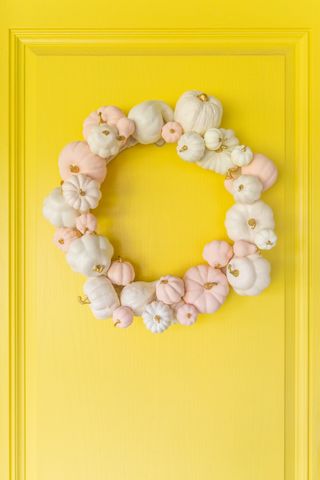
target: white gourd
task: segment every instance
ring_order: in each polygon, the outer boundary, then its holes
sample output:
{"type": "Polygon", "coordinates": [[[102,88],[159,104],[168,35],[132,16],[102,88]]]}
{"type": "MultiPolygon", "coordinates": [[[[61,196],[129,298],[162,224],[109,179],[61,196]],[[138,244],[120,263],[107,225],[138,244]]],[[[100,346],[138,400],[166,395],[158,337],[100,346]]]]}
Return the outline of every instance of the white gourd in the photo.
{"type": "Polygon", "coordinates": [[[251,204],[243,204],[237,203],[234,205],[227,211],[226,216],[225,224],[229,238],[235,241],[240,240],[244,240],[255,244],[255,235],[263,229],[274,229],[274,221],[273,212],[271,208],[261,200],[260,200],[251,204]]]}
{"type": "Polygon", "coordinates": [[[135,131],[133,136],[140,144],[148,144],[157,143],[161,138],[161,132],[164,124],[173,120],[173,110],[165,102],[153,100],[155,101],[145,101],[133,107],[128,114],[128,118],[134,121],[135,125],[135,131]]]}
{"type": "Polygon", "coordinates": [[[90,302],[89,305],[94,315],[98,319],[105,319],[111,317],[114,310],[119,307],[120,303],[118,296],[111,282],[104,276],[98,277],[90,277],[84,285],[83,289],[85,294],[90,302]]]}
{"type": "Polygon", "coordinates": [[[274,231],[275,230],[269,229],[261,229],[255,236],[255,243],[258,248],[262,250],[269,250],[271,249],[276,245],[277,241],[277,236],[274,231]]]}
{"type": "Polygon", "coordinates": [[[261,181],[257,177],[248,175],[241,175],[232,182],[232,193],[236,202],[242,203],[246,203],[250,204],[256,201],[260,198],[263,188],[261,181]]]}
{"type": "Polygon", "coordinates": [[[206,147],[209,150],[216,150],[220,148],[222,146],[223,136],[220,129],[216,128],[211,128],[206,131],[204,135],[204,139],[206,147]]]}
{"type": "Polygon", "coordinates": [[[147,304],[151,303],[155,299],[156,291],[156,282],[150,282],[136,281],[138,282],[133,282],[127,285],[122,289],[120,297],[121,305],[130,307],[133,310],[134,314],[140,316],[143,312],[147,304]]]}
{"type": "Polygon", "coordinates": [[[181,136],[178,142],[177,148],[177,152],[180,157],[184,160],[190,162],[194,162],[198,161],[203,157],[205,150],[205,144],[203,138],[198,134],[194,132],[187,132],[181,136]]]}
{"type": "Polygon", "coordinates": [[[270,266],[269,262],[258,254],[254,254],[247,257],[233,257],[227,267],[226,272],[228,281],[238,295],[252,296],[260,294],[263,290],[269,286],[270,282],[270,266]]]}
{"type": "Polygon", "coordinates": [[[56,188],[45,198],[43,206],[43,214],[46,219],[56,227],[75,227],[77,218],[80,213],[68,204],[63,196],[61,187],[56,188]]]}
{"type": "Polygon", "coordinates": [[[210,128],[215,128],[220,126],[223,112],[223,108],[221,102],[216,98],[208,95],[200,91],[192,90],[184,93],[179,99],[175,107],[174,120],[181,124],[185,132],[192,131],[196,132],[202,135],[210,128]]]}
{"type": "Polygon", "coordinates": [[[108,158],[114,156],[118,154],[120,150],[120,143],[118,139],[118,132],[116,128],[105,124],[101,124],[92,126],[89,134],[87,140],[91,152],[103,158],[108,158]]]}
{"type": "Polygon", "coordinates": [[[253,154],[252,150],[248,147],[243,145],[237,145],[239,146],[235,146],[231,154],[231,156],[232,160],[235,165],[240,167],[248,165],[252,160],[253,158],[253,154]]]}
{"type": "Polygon", "coordinates": [[[80,211],[81,212],[85,212],[91,209],[96,208],[98,204],[101,197],[100,187],[99,183],[87,176],[82,174],[78,174],[69,176],[68,179],[63,182],[62,189],[63,195],[67,203],[72,207],[80,211]]]}
{"type": "Polygon", "coordinates": [[[238,145],[239,144],[239,140],[238,139],[235,135],[233,130],[231,129],[227,129],[221,128],[220,130],[222,137],[222,146],[226,147],[227,148],[232,148],[238,145]]]}
{"type": "Polygon", "coordinates": [[[231,167],[232,169],[234,165],[231,159],[231,149],[221,149],[223,150],[214,151],[206,150],[201,160],[196,163],[204,169],[215,171],[214,172],[225,175],[231,167]]]}
{"type": "Polygon", "coordinates": [[[113,247],[107,238],[99,235],[87,234],[72,242],[67,253],[66,258],[73,271],[81,273],[87,276],[95,276],[105,275],[110,265],[112,256],[114,252],[113,247]]]}
{"type": "Polygon", "coordinates": [[[160,301],[154,301],[146,306],[146,307],[142,314],[143,320],[146,327],[149,330],[153,333],[161,333],[167,329],[172,323],[174,319],[174,313],[172,309],[167,305],[160,301]]]}

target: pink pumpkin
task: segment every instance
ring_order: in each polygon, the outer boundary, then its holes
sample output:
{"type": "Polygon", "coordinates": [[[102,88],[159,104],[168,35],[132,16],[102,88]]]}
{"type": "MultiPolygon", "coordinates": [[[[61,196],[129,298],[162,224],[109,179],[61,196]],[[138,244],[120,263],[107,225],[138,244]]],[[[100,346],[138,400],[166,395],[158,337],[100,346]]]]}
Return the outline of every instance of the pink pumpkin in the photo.
{"type": "Polygon", "coordinates": [[[177,309],[176,316],[178,322],[182,325],[189,326],[195,323],[197,319],[198,315],[198,311],[196,307],[194,305],[188,304],[184,304],[177,309]]]}
{"type": "Polygon", "coordinates": [[[226,189],[229,193],[233,194],[233,188],[232,190],[233,180],[228,178],[224,180],[224,185],[226,189]]]}
{"type": "Polygon", "coordinates": [[[168,143],[177,143],[180,138],[183,132],[182,126],[177,122],[172,121],[165,124],[162,128],[161,135],[162,133],[162,138],[168,143]]]}
{"type": "Polygon", "coordinates": [[[92,153],[89,148],[86,142],[74,142],[67,145],[60,154],[59,159],[59,168],[62,179],[67,180],[71,175],[78,174],[83,174],[91,178],[99,183],[103,182],[107,173],[106,160],[92,153]]]}
{"type": "Polygon", "coordinates": [[[209,264],[211,266],[215,268],[222,268],[228,264],[233,255],[233,251],[231,245],[224,241],[213,241],[205,245],[203,252],[203,257],[209,264]]]}
{"type": "Polygon", "coordinates": [[[186,303],[194,305],[200,313],[213,313],[223,304],[229,292],[229,286],[226,276],[219,270],[207,265],[199,265],[189,269],[186,273],[184,277],[186,292],[184,299],[186,303]]]}
{"type": "Polygon", "coordinates": [[[108,277],[114,285],[124,286],[130,283],[134,280],[135,276],[135,272],[133,266],[128,262],[124,261],[120,258],[117,260],[112,262],[107,274],[108,277]]]}
{"type": "Polygon", "coordinates": [[[261,154],[255,154],[252,161],[248,165],[241,168],[241,173],[244,175],[249,175],[256,176],[260,180],[263,185],[263,189],[266,190],[268,189],[276,182],[278,175],[277,167],[275,165],[270,159],[265,156],[261,154]]]}
{"type": "Polygon", "coordinates": [[[133,120],[126,118],[128,117],[123,117],[118,120],[118,121],[116,125],[120,138],[121,136],[125,140],[133,134],[135,130],[135,124],[133,120]]]}
{"type": "Polygon", "coordinates": [[[250,255],[251,255],[257,252],[257,246],[253,244],[246,241],[240,240],[234,243],[233,247],[234,255],[237,257],[244,257],[250,255]]]}
{"type": "Polygon", "coordinates": [[[113,126],[117,126],[118,121],[123,118],[125,118],[125,113],[119,108],[115,106],[105,106],[107,107],[102,107],[98,110],[102,113],[102,117],[106,119],[107,124],[113,126]]]}
{"type": "Polygon", "coordinates": [[[166,304],[171,305],[179,302],[183,296],[185,291],[184,284],[183,280],[181,278],[170,275],[168,275],[160,278],[156,285],[156,295],[159,300],[166,304]]]}
{"type": "Polygon", "coordinates": [[[129,307],[125,306],[121,306],[119,307],[113,311],[113,315],[112,315],[114,326],[118,328],[126,328],[132,324],[134,315],[133,312],[129,307]]]}
{"type": "Polygon", "coordinates": [[[93,214],[89,213],[85,213],[76,218],[76,227],[82,234],[95,232],[97,228],[97,220],[95,216],[93,214]]]}
{"type": "Polygon", "coordinates": [[[72,241],[80,237],[80,233],[75,229],[63,227],[56,229],[53,239],[53,241],[57,247],[63,251],[63,252],[67,252],[72,241]]]}

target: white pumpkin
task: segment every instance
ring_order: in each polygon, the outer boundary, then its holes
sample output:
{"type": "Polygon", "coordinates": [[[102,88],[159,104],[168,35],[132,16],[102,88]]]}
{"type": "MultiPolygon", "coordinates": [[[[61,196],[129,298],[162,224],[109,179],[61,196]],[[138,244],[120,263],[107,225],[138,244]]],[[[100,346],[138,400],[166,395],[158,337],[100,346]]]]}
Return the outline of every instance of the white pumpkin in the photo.
{"type": "Polygon", "coordinates": [[[196,132],[202,135],[210,128],[214,127],[215,128],[220,126],[223,112],[223,108],[221,102],[216,98],[208,95],[200,91],[192,90],[184,93],[179,99],[175,107],[174,120],[181,124],[185,132],[192,131],[196,132]]]}
{"type": "Polygon", "coordinates": [[[261,181],[257,177],[248,175],[241,175],[232,182],[232,193],[236,202],[250,204],[256,201],[260,198],[263,188],[261,181]]]}
{"type": "Polygon", "coordinates": [[[115,156],[119,153],[120,149],[120,142],[118,139],[118,133],[117,128],[104,124],[92,126],[89,134],[87,140],[91,152],[103,158],[107,158],[115,156]]]}
{"type": "Polygon", "coordinates": [[[184,160],[190,162],[194,162],[198,161],[203,157],[205,150],[205,144],[203,138],[198,134],[194,132],[187,132],[181,136],[178,142],[177,148],[177,152],[180,157],[184,160]]]}
{"type": "Polygon", "coordinates": [[[226,147],[227,148],[232,148],[238,145],[239,144],[239,140],[238,139],[235,135],[233,130],[231,129],[227,129],[221,128],[220,130],[222,137],[222,146],[226,147]]]}
{"type": "Polygon", "coordinates": [[[98,277],[92,277],[88,279],[84,285],[83,289],[86,296],[89,301],[84,303],[89,303],[91,309],[95,317],[99,319],[105,319],[111,317],[114,310],[119,307],[120,303],[118,296],[111,282],[104,276],[98,277]]]}
{"type": "Polygon", "coordinates": [[[274,221],[273,212],[271,208],[261,200],[260,200],[251,204],[243,204],[237,203],[228,210],[226,216],[225,224],[229,238],[235,241],[240,240],[244,240],[255,244],[255,235],[263,229],[274,229],[274,221]]]}
{"type": "Polygon", "coordinates": [[[234,291],[240,295],[254,296],[260,293],[270,285],[270,266],[269,262],[258,254],[254,254],[247,257],[233,257],[229,263],[226,270],[227,278],[234,291]]]}
{"type": "Polygon", "coordinates": [[[56,227],[75,227],[77,217],[79,216],[79,212],[67,203],[62,193],[61,187],[59,187],[54,189],[44,201],[43,208],[43,214],[46,219],[56,227]]]}
{"type": "Polygon", "coordinates": [[[206,147],[209,150],[218,150],[222,145],[223,140],[223,136],[220,129],[216,128],[211,128],[206,131],[204,135],[204,139],[206,147]]]}
{"type": "Polygon", "coordinates": [[[161,138],[161,132],[164,124],[173,120],[173,110],[164,101],[157,101],[145,101],[133,107],[128,114],[128,118],[134,121],[135,125],[135,131],[133,136],[140,144],[150,144],[158,142],[161,138]]]}
{"type": "Polygon", "coordinates": [[[231,149],[220,149],[222,150],[214,151],[206,150],[201,160],[197,162],[198,165],[205,169],[211,170],[215,172],[223,175],[227,173],[229,169],[231,169],[234,165],[231,159],[231,149]]]}
{"type": "Polygon", "coordinates": [[[150,282],[136,281],[138,282],[133,282],[127,285],[122,289],[120,297],[121,305],[130,307],[133,310],[134,314],[140,316],[143,312],[147,304],[151,303],[155,299],[156,291],[156,282],[150,282]]]}
{"type": "Polygon", "coordinates": [[[146,306],[146,307],[142,314],[143,320],[146,327],[149,330],[153,333],[161,333],[167,329],[171,325],[174,318],[174,313],[172,309],[167,305],[160,301],[154,301],[146,306]]]}
{"type": "Polygon", "coordinates": [[[72,207],[82,212],[85,212],[91,209],[96,208],[98,204],[101,197],[100,186],[96,181],[85,175],[81,174],[75,175],[70,175],[67,180],[63,182],[62,189],[63,195],[67,203],[72,207]]]}
{"type": "Polygon", "coordinates": [[[255,236],[255,243],[258,248],[262,250],[269,250],[273,248],[276,245],[277,241],[277,236],[274,231],[275,230],[269,229],[261,229],[255,236]]]}
{"type": "Polygon", "coordinates": [[[248,165],[252,160],[253,158],[253,154],[252,150],[248,147],[243,145],[238,145],[237,147],[236,145],[232,151],[231,156],[232,160],[235,165],[240,167],[248,165]]]}
{"type": "Polygon", "coordinates": [[[87,276],[96,276],[105,275],[110,265],[114,250],[113,247],[107,238],[99,235],[90,234],[86,234],[72,242],[67,253],[66,258],[73,271],[81,273],[87,276]]]}

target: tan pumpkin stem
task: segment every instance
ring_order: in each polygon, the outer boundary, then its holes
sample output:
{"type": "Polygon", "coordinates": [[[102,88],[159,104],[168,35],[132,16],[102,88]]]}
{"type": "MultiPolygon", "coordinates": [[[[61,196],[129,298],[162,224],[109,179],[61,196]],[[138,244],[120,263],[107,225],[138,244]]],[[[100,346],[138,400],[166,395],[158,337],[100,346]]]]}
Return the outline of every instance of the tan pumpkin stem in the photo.
{"type": "Polygon", "coordinates": [[[99,125],[100,125],[104,123],[105,123],[102,116],[102,112],[98,112],[99,120],[99,125]]]}
{"type": "Polygon", "coordinates": [[[168,284],[168,280],[167,279],[163,279],[163,281],[162,279],[160,283],[163,284],[168,284]]]}
{"type": "Polygon", "coordinates": [[[217,286],[219,284],[216,282],[208,282],[204,284],[204,288],[208,290],[210,290],[213,286],[217,286]]]}
{"type": "Polygon", "coordinates": [[[105,265],[95,265],[92,269],[92,271],[99,273],[102,273],[105,267],[103,266],[105,265]]]}
{"type": "Polygon", "coordinates": [[[251,229],[255,229],[255,228],[257,224],[255,219],[254,218],[250,218],[247,223],[248,223],[248,225],[251,229]]]}
{"type": "Polygon", "coordinates": [[[80,170],[79,166],[72,164],[71,164],[69,168],[72,173],[79,173],[80,171],[80,170]]]}
{"type": "Polygon", "coordinates": [[[233,180],[239,177],[241,173],[241,171],[240,167],[235,167],[228,169],[226,176],[226,179],[229,180],[233,180]]]}
{"type": "Polygon", "coordinates": [[[228,268],[229,273],[236,277],[238,277],[240,272],[239,271],[238,269],[232,269],[232,267],[229,263],[228,268]]]}
{"type": "Polygon", "coordinates": [[[188,150],[188,146],[187,145],[183,145],[179,150],[179,152],[182,152],[188,150]]]}
{"type": "Polygon", "coordinates": [[[202,93],[197,96],[202,102],[208,102],[209,98],[207,94],[206,93],[202,93]]]}
{"type": "Polygon", "coordinates": [[[78,296],[78,300],[81,305],[89,304],[91,303],[88,297],[86,295],[84,296],[78,296]]]}
{"type": "Polygon", "coordinates": [[[160,323],[161,319],[162,318],[158,315],[155,315],[154,318],[155,321],[159,323],[160,323]]]}
{"type": "Polygon", "coordinates": [[[114,322],[113,326],[114,324],[114,328],[115,327],[122,322],[118,319],[114,322]]]}

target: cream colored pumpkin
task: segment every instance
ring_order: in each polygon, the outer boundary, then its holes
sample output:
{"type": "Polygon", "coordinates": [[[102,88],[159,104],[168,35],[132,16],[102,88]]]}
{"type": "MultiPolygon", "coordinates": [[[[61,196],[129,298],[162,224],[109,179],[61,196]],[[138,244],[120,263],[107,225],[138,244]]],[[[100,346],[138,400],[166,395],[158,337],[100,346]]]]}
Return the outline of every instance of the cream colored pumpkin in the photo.
{"type": "Polygon", "coordinates": [[[254,254],[247,257],[233,257],[227,267],[227,272],[226,272],[228,281],[235,291],[240,295],[245,295],[252,296],[257,295],[270,285],[270,266],[269,262],[258,254],[254,254]]]}
{"type": "Polygon", "coordinates": [[[130,307],[133,311],[135,315],[139,315],[140,316],[143,312],[147,304],[151,303],[155,299],[156,287],[156,282],[148,282],[139,281],[130,283],[124,287],[121,293],[120,297],[121,301],[121,305],[130,307]]]}
{"type": "Polygon", "coordinates": [[[196,163],[200,166],[205,169],[211,170],[217,173],[224,175],[228,172],[228,170],[234,166],[234,165],[231,159],[231,149],[221,149],[223,150],[214,151],[206,150],[203,157],[196,163]]]}
{"type": "Polygon", "coordinates": [[[56,227],[75,227],[77,218],[79,214],[79,212],[67,203],[62,193],[62,189],[59,187],[53,190],[45,199],[43,205],[43,214],[46,219],[56,227]]]}
{"type": "Polygon", "coordinates": [[[109,280],[103,276],[99,277],[92,277],[88,279],[84,285],[83,289],[86,296],[85,300],[84,298],[79,300],[83,303],[89,303],[91,309],[94,315],[98,319],[104,319],[108,318],[112,316],[114,310],[119,307],[120,303],[118,296],[114,288],[109,280]]]}
{"type": "Polygon", "coordinates": [[[243,203],[251,204],[259,199],[263,190],[263,186],[261,182],[257,177],[248,175],[241,175],[232,182],[232,193],[236,202],[243,203]]]}
{"type": "Polygon", "coordinates": [[[223,140],[223,136],[221,130],[217,128],[211,128],[206,131],[204,135],[204,139],[206,147],[209,150],[218,150],[222,145],[223,140]]]}
{"type": "Polygon", "coordinates": [[[187,132],[181,136],[178,142],[177,148],[177,152],[180,157],[184,160],[190,162],[194,162],[198,161],[203,157],[205,150],[205,144],[203,138],[198,134],[194,132],[187,132]]]}
{"type": "Polygon", "coordinates": [[[145,101],[133,107],[128,114],[128,118],[132,120],[135,124],[135,131],[132,136],[141,144],[150,144],[158,142],[161,138],[161,133],[163,125],[168,122],[173,120],[173,111],[164,101],[157,101],[145,101]]]}
{"type": "Polygon", "coordinates": [[[107,238],[99,235],[87,234],[73,241],[70,246],[66,258],[73,271],[81,273],[87,276],[96,276],[105,275],[110,265],[113,254],[113,247],[107,238]]]}
{"type": "Polygon", "coordinates": [[[226,148],[233,148],[239,144],[239,140],[238,139],[235,135],[234,131],[231,129],[227,129],[221,128],[220,130],[222,137],[222,146],[226,148]]]}
{"type": "Polygon", "coordinates": [[[63,183],[62,188],[63,195],[67,203],[72,207],[82,212],[85,212],[91,209],[96,208],[98,204],[101,197],[100,186],[96,181],[82,174],[72,175],[63,183]]]}
{"type": "Polygon", "coordinates": [[[277,241],[277,236],[273,230],[271,229],[262,229],[256,234],[255,239],[255,243],[259,249],[264,250],[269,250],[273,248],[276,245],[277,241]]]}
{"type": "Polygon", "coordinates": [[[120,150],[120,144],[118,130],[114,127],[105,124],[101,124],[92,127],[87,139],[88,144],[91,152],[105,159],[116,156],[120,150]]]}
{"type": "Polygon", "coordinates": [[[210,128],[214,127],[215,128],[220,126],[223,112],[223,108],[221,102],[216,98],[208,95],[200,91],[192,90],[184,93],[179,99],[175,107],[174,120],[181,124],[185,132],[192,131],[196,132],[202,135],[210,128]]]}
{"type": "Polygon", "coordinates": [[[253,158],[253,154],[252,150],[248,147],[243,145],[238,145],[233,148],[231,155],[232,160],[235,165],[241,167],[247,165],[251,162],[253,158]]]}
{"type": "Polygon", "coordinates": [[[240,240],[244,240],[255,244],[255,235],[263,229],[274,229],[274,218],[272,209],[261,200],[250,204],[243,204],[237,203],[228,210],[226,216],[225,224],[229,238],[235,241],[240,240]]]}
{"type": "Polygon", "coordinates": [[[149,330],[153,333],[161,333],[167,329],[171,325],[174,318],[174,313],[172,309],[167,305],[160,301],[154,301],[146,306],[142,314],[143,320],[146,327],[149,330]]]}

